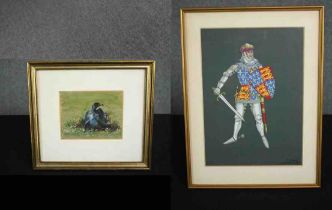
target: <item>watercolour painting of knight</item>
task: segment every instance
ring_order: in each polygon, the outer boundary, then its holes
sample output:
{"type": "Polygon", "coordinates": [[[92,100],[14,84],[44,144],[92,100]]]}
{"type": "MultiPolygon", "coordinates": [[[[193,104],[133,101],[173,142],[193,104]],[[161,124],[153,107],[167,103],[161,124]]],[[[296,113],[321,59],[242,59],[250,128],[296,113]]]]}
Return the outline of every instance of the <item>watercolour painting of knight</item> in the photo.
{"type": "Polygon", "coordinates": [[[302,161],[302,102],[303,92],[302,87],[303,71],[303,28],[241,28],[237,29],[201,29],[203,76],[205,152],[207,166],[230,165],[300,165],[302,161]]]}

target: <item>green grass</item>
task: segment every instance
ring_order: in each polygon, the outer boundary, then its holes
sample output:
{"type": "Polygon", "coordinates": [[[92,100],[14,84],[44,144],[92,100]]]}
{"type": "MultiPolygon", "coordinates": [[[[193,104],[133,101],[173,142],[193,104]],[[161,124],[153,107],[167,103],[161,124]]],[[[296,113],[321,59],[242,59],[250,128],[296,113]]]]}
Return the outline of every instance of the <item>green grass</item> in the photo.
{"type": "Polygon", "coordinates": [[[123,91],[60,91],[60,103],[61,125],[61,138],[64,139],[122,139],[123,105],[123,91]],[[93,103],[98,102],[104,105],[102,108],[104,112],[108,113],[112,125],[119,128],[117,129],[93,131],[94,130],[86,131],[84,133],[83,127],[81,122],[85,115],[86,111],[90,109],[93,103]]]}

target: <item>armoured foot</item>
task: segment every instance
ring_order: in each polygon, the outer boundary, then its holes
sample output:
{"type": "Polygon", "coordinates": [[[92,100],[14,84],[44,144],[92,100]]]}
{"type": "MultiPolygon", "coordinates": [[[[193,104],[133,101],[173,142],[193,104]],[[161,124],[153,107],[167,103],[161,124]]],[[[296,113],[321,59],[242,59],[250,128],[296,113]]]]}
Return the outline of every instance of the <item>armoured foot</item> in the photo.
{"type": "Polygon", "coordinates": [[[264,135],[262,138],[263,143],[266,148],[269,148],[269,144],[267,139],[264,135]]]}
{"type": "Polygon", "coordinates": [[[233,143],[237,141],[233,136],[232,138],[231,138],[223,143],[224,144],[229,144],[233,143]]]}

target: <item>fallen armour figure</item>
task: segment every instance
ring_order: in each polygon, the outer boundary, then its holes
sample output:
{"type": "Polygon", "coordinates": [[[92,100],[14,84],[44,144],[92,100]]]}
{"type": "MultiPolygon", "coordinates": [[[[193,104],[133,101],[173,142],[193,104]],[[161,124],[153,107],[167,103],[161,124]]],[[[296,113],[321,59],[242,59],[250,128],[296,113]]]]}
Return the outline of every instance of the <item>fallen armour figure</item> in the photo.
{"type": "Polygon", "coordinates": [[[112,127],[111,126],[110,120],[108,114],[103,111],[101,107],[103,105],[97,102],[92,105],[91,109],[86,112],[84,118],[84,131],[89,130],[104,130],[112,127]]]}

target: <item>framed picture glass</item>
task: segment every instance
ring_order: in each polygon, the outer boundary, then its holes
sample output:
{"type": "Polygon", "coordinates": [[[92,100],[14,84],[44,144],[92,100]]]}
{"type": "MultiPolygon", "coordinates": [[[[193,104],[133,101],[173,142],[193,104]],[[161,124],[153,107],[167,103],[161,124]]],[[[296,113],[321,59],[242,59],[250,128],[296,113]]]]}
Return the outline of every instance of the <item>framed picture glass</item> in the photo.
{"type": "Polygon", "coordinates": [[[189,188],[263,188],[320,187],[322,120],[323,37],[324,7],[318,6],[309,7],[204,8],[190,8],[181,10],[181,21],[184,99],[188,177],[189,188]]]}
{"type": "Polygon", "coordinates": [[[152,134],[153,104],[155,65],[154,61],[97,61],[65,61],[47,62],[34,61],[28,63],[29,104],[30,112],[31,138],[33,158],[33,168],[38,169],[150,169],[150,159],[152,134]]]}

